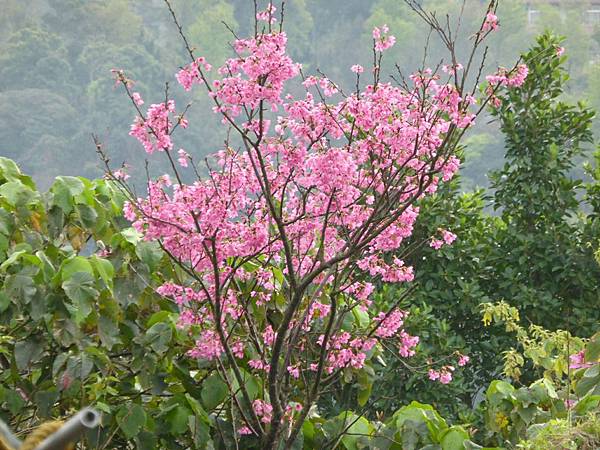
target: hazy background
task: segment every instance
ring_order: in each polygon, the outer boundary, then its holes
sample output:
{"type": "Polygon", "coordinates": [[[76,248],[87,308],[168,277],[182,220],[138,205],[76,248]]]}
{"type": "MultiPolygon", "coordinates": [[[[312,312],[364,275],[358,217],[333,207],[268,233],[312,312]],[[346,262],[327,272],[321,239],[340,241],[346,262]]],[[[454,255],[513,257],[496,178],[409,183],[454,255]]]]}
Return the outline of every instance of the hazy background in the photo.
{"type": "MultiPolygon", "coordinates": [[[[143,168],[145,155],[140,145],[127,134],[134,112],[120,88],[115,88],[110,69],[123,69],[137,82],[135,89],[141,93],[148,104],[163,101],[166,80],[180,108],[191,99],[190,129],[178,134],[178,144],[197,158],[216,151],[224,137],[201,87],[189,96],[176,83],[174,73],[189,61],[163,0],[0,0],[0,155],[15,159],[44,189],[56,175],[100,176],[101,170],[90,133],[99,135],[115,164],[126,161],[139,171],[143,168]]],[[[349,91],[354,86],[354,75],[348,68],[357,62],[368,68],[371,58],[371,28],[386,23],[397,38],[397,44],[386,54],[388,73],[393,73],[395,62],[407,73],[420,66],[426,30],[419,18],[407,8],[402,0],[286,0],[285,21],[291,55],[302,64],[306,75],[319,69],[349,91]]],[[[571,78],[567,95],[572,99],[585,100],[594,107],[600,107],[600,12],[584,0],[562,7],[544,5],[544,1],[502,0],[498,13],[502,29],[490,39],[489,73],[499,65],[510,65],[545,27],[565,36],[571,78]]],[[[250,35],[253,22],[253,2],[249,0],[171,0],[193,46],[216,67],[230,56],[231,33],[222,25],[223,20],[240,36],[250,35]]],[[[486,172],[502,163],[503,143],[495,125],[482,118],[468,137],[463,179],[464,189],[487,185],[486,172]]],[[[470,34],[478,28],[487,1],[467,0],[462,24],[463,50],[470,34]]],[[[462,0],[424,0],[425,8],[456,18],[461,8],[462,0]]],[[[431,64],[435,65],[444,56],[441,47],[435,42],[429,53],[431,64]]]]}

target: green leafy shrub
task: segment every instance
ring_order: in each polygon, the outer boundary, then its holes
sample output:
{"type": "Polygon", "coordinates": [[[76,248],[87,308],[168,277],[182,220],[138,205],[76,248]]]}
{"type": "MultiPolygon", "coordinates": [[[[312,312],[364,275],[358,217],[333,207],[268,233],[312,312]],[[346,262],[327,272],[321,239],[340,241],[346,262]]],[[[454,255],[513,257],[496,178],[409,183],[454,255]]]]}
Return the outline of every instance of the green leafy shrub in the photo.
{"type": "Polygon", "coordinates": [[[188,344],[187,337],[176,328],[177,306],[156,295],[152,286],[162,276],[177,277],[156,245],[140,241],[139,235],[121,218],[122,197],[116,186],[105,180],[89,180],[79,177],[58,177],[48,192],[38,192],[30,178],[22,173],[11,160],[0,157],[0,416],[16,430],[21,431],[51,417],[68,415],[89,404],[104,413],[101,430],[87,436],[87,448],[124,448],[135,444],[135,448],[201,448],[208,440],[208,417],[204,407],[214,401],[213,385],[206,383],[204,392],[194,376],[189,358],[182,357],[188,344]]]}

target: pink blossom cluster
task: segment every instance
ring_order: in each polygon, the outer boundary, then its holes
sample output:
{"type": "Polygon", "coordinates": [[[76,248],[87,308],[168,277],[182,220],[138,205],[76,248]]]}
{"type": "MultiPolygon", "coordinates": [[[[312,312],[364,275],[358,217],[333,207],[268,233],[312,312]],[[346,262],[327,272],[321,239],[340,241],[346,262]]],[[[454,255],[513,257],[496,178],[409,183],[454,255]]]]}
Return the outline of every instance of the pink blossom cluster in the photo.
{"type": "Polygon", "coordinates": [[[395,36],[389,34],[389,29],[387,25],[384,25],[380,27],[374,27],[372,34],[375,43],[374,45],[375,51],[382,52],[390,48],[395,44],[396,40],[395,36]]]}
{"type": "Polygon", "coordinates": [[[254,411],[263,423],[270,423],[272,419],[272,413],[273,409],[271,404],[259,399],[253,400],[253,407],[254,411]]]}
{"type": "Polygon", "coordinates": [[[206,330],[201,332],[199,339],[196,342],[194,347],[188,351],[188,356],[198,359],[204,359],[211,360],[220,356],[223,352],[223,348],[216,332],[211,330],[206,330]]]}
{"type": "Polygon", "coordinates": [[[200,68],[204,68],[206,71],[210,71],[213,67],[208,63],[207,63],[204,57],[200,57],[185,67],[180,70],[176,75],[177,80],[186,91],[190,91],[194,84],[203,84],[203,79],[201,75],[200,68]]]}
{"type": "Polygon", "coordinates": [[[406,312],[396,309],[387,314],[382,312],[377,315],[374,320],[377,326],[377,329],[375,333],[378,337],[388,338],[396,334],[404,322],[403,321],[407,314],[406,312]]]}
{"type": "Polygon", "coordinates": [[[398,352],[401,357],[412,357],[415,353],[415,349],[421,339],[417,336],[409,335],[405,330],[401,330],[398,334],[398,352]]]}
{"type": "Polygon", "coordinates": [[[275,6],[271,3],[269,3],[266,9],[262,11],[257,12],[256,17],[257,20],[262,21],[268,22],[269,24],[273,24],[276,20],[275,16],[274,15],[276,11],[276,10],[275,6]]]}
{"type": "Polygon", "coordinates": [[[485,32],[490,31],[494,31],[498,29],[499,27],[498,21],[498,17],[492,12],[488,12],[485,19],[482,30],[485,32]]]}
{"type": "MultiPolygon", "coordinates": [[[[372,349],[376,343],[376,339],[371,338],[353,337],[348,331],[343,331],[331,337],[326,347],[328,351],[328,359],[325,371],[330,374],[336,370],[348,367],[359,369],[363,367],[367,358],[366,352],[372,349]]],[[[324,337],[322,334],[319,338],[318,343],[322,346],[324,337]]],[[[314,370],[315,366],[310,367],[314,370]]]]}
{"type": "Polygon", "coordinates": [[[459,63],[457,63],[453,65],[443,65],[442,67],[442,71],[447,74],[452,75],[456,74],[459,71],[463,69],[463,65],[459,63]]]}
{"type": "Polygon", "coordinates": [[[285,33],[262,34],[256,38],[235,40],[234,48],[239,57],[228,59],[224,65],[218,70],[223,79],[213,81],[214,90],[210,94],[221,103],[215,110],[222,113],[226,112],[233,117],[237,117],[244,107],[254,109],[264,102],[268,104],[274,111],[282,101],[281,96],[285,82],[299,73],[299,64],[294,63],[286,53],[287,37],[285,33]]]}
{"type": "Polygon", "coordinates": [[[438,231],[442,234],[442,239],[432,238],[429,245],[433,248],[437,250],[441,248],[445,244],[450,245],[456,240],[457,236],[453,233],[447,230],[441,229],[438,231]]]}
{"type": "MultiPolygon", "coordinates": [[[[444,365],[438,370],[433,368],[429,369],[428,374],[428,378],[433,381],[438,381],[443,384],[447,384],[451,382],[453,378],[453,372],[455,371],[455,367],[451,365],[444,365]]],[[[457,363],[459,367],[463,367],[467,365],[470,361],[470,356],[458,353],[458,359],[457,363]]]]}
{"type": "Polygon", "coordinates": [[[516,70],[510,71],[504,68],[500,68],[496,74],[486,76],[486,80],[492,85],[504,85],[510,87],[517,87],[521,86],[524,82],[528,74],[528,67],[524,64],[519,64],[516,68],[516,70]]]}
{"type": "Polygon", "coordinates": [[[364,72],[364,67],[358,64],[356,64],[351,66],[351,71],[357,74],[360,74],[364,72]]]}
{"type": "MultiPolygon", "coordinates": [[[[170,118],[175,112],[175,104],[173,100],[170,100],[165,103],[152,104],[147,112],[146,118],[141,117],[137,117],[132,125],[129,134],[137,139],[143,146],[146,152],[151,154],[155,151],[160,151],[169,150],[173,148],[170,132],[173,124],[170,118]]],[[[187,124],[185,121],[181,123],[184,128],[187,124]]]]}
{"type": "Polygon", "coordinates": [[[126,172],[125,168],[120,168],[122,169],[115,170],[113,173],[114,178],[118,180],[122,180],[125,181],[129,179],[130,177],[130,175],[126,172]]]}
{"type": "Polygon", "coordinates": [[[178,162],[180,166],[185,168],[188,167],[188,161],[190,157],[188,153],[184,150],[179,148],[178,153],[178,162]]]}
{"type": "Polygon", "coordinates": [[[452,381],[453,375],[455,368],[450,365],[446,365],[448,366],[443,366],[440,370],[430,369],[428,373],[429,379],[433,381],[438,381],[443,384],[448,384],[452,381]]]}
{"type": "Polygon", "coordinates": [[[580,352],[570,355],[569,360],[570,360],[569,369],[579,369],[592,367],[595,364],[592,362],[585,362],[585,350],[580,351],[580,352]]]}
{"type": "MultiPolygon", "coordinates": [[[[403,330],[406,311],[373,314],[370,299],[376,281],[407,283],[414,279],[414,270],[396,255],[411,235],[419,213],[414,201],[435,192],[438,185],[453,178],[461,163],[447,145],[449,133],[471,127],[475,115],[469,110],[475,100],[428,70],[412,75],[411,87],[375,82],[346,97],[327,77],[307,77],[298,89],[302,94],[284,94],[287,82],[299,74],[299,67],[286,53],[287,35],[279,32],[266,32],[249,39],[237,39],[233,45],[238,57],[229,59],[218,71],[219,77],[207,88],[216,104],[215,112],[240,133],[241,151],[227,145],[210,157],[206,173],[193,183],[172,183],[166,175],[148,183],[148,195],[124,206],[125,215],[146,240],[158,240],[173,259],[193,271],[195,281],[189,287],[170,282],[157,289],[160,294],[172,298],[181,308],[179,325],[196,331],[196,343],[188,355],[208,361],[225,356],[254,374],[281,370],[282,378],[295,380],[317,375],[320,366],[328,375],[340,369],[361,370],[381,347],[378,341],[393,338],[403,358],[413,355],[419,339],[403,330]],[[286,338],[299,354],[271,360],[276,344],[286,338]],[[271,317],[280,315],[298,299],[293,317],[281,327],[271,317]],[[359,311],[362,319],[343,329],[339,324],[341,311],[349,316],[359,311]],[[307,286],[297,299],[291,286],[303,283],[307,286]],[[335,300],[327,298],[335,284],[335,300]]],[[[136,118],[131,131],[148,153],[173,148],[171,133],[175,123],[188,126],[182,117],[175,116],[175,104],[171,101],[150,106],[145,118],[136,118]]],[[[186,91],[201,81],[200,71],[210,69],[205,60],[199,57],[176,76],[186,91]]],[[[395,43],[386,25],[373,31],[376,51],[383,51],[395,43]]],[[[272,405],[255,399],[254,410],[265,424],[272,419],[272,405]]],[[[440,229],[439,246],[452,243],[457,235],[440,229]]],[[[433,373],[442,383],[451,378],[452,365],[433,373]]],[[[178,163],[185,169],[191,158],[184,149],[178,150],[178,163]]],[[[259,20],[271,20],[273,9],[261,14],[259,20]]],[[[356,65],[351,70],[361,74],[363,67],[356,65]]],[[[520,79],[506,74],[506,80],[520,79]]]]}

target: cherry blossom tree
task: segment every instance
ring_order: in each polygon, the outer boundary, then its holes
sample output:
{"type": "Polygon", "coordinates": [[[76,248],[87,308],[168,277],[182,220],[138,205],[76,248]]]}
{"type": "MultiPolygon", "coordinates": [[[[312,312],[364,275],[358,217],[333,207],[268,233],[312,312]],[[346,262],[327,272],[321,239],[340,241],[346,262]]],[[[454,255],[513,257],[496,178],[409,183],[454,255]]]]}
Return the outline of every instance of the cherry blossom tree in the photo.
{"type": "MultiPolygon", "coordinates": [[[[160,153],[167,157],[173,172],[148,181],[147,197],[134,197],[122,170],[108,172],[130,195],[125,214],[146,240],[158,241],[188,281],[168,281],[157,290],[180,305],[180,323],[197,341],[187,354],[217,373],[229,392],[218,412],[229,422],[235,436],[253,435],[264,449],[290,448],[322,394],[336,381],[360,384],[358,404],[365,405],[374,377],[374,360],[383,355],[382,341],[401,358],[413,356],[419,339],[403,330],[407,313],[397,306],[410,295],[414,269],[403,262],[402,255],[412,250],[403,245],[419,215],[418,200],[435,192],[439,184],[451,179],[461,163],[455,153],[461,138],[501,84],[519,85],[526,75],[526,68],[502,69],[489,79],[488,90],[476,101],[477,86],[483,70],[485,37],[498,28],[495,0],[490,1],[488,11],[472,38],[472,51],[461,65],[453,49],[456,31],[411,0],[407,2],[449,49],[449,63],[434,70],[424,68],[406,78],[400,71],[389,82],[380,80],[383,53],[397,42],[386,25],[374,29],[372,78],[364,84],[368,71],[358,64],[348,68],[356,74],[356,87],[349,93],[322,74],[307,76],[287,54],[282,10],[270,3],[265,11],[256,11],[255,34],[248,38],[235,38],[232,45],[235,55],[214,73],[211,63],[191,49],[170,4],[166,2],[192,61],[177,73],[176,78],[185,91],[203,87],[214,102],[214,113],[221,115],[226,145],[199,166],[190,151],[176,148],[173,132],[188,127],[187,108],[180,113],[166,91],[163,101],[144,110],[144,99],[123,71],[115,71],[138,113],[129,133],[141,143],[147,154],[160,153]],[[369,300],[377,281],[407,284],[403,294],[387,309],[369,300]],[[195,181],[184,182],[192,173],[195,181]]],[[[435,248],[450,244],[457,236],[442,228],[428,243],[435,248]]],[[[430,378],[449,383],[454,367],[447,365],[430,373],[430,378]]],[[[469,358],[463,356],[458,364],[465,365],[469,358]]]]}

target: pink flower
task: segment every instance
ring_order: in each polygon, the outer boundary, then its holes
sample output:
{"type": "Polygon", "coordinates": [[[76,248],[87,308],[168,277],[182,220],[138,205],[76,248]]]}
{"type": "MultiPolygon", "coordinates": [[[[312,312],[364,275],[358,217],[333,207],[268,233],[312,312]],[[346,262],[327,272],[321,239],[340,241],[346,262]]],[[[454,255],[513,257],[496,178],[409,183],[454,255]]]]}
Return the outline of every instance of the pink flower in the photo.
{"type": "Polygon", "coordinates": [[[264,423],[270,423],[272,418],[272,409],[273,411],[272,405],[260,399],[253,400],[253,408],[256,414],[260,419],[264,423]]]}
{"type": "Polygon", "coordinates": [[[242,427],[237,430],[237,431],[239,435],[248,435],[253,434],[253,433],[249,427],[245,426],[242,427]]]}
{"type": "Polygon", "coordinates": [[[588,368],[593,366],[593,362],[585,362],[585,350],[580,351],[580,352],[573,354],[569,357],[570,361],[569,368],[571,369],[575,369],[588,368]]]}
{"type": "Polygon", "coordinates": [[[499,28],[497,16],[491,12],[489,12],[486,16],[486,18],[483,27],[483,31],[487,32],[488,31],[496,30],[499,28]]]}
{"type": "Polygon", "coordinates": [[[360,74],[364,72],[364,67],[358,64],[354,64],[356,65],[351,66],[351,71],[357,74],[360,74]]]}
{"type": "Polygon", "coordinates": [[[138,92],[134,92],[133,94],[132,92],[132,98],[135,103],[135,104],[139,106],[144,104],[144,102],[141,96],[138,92]]]}
{"type": "Polygon", "coordinates": [[[452,372],[450,371],[442,370],[440,373],[440,377],[439,379],[440,383],[445,384],[449,384],[452,380],[452,372]]]}
{"type": "Polygon", "coordinates": [[[192,86],[195,84],[202,84],[203,80],[200,71],[200,67],[203,67],[206,71],[210,71],[212,67],[211,65],[207,63],[204,57],[199,57],[193,62],[181,69],[176,75],[176,79],[182,86],[187,91],[191,90],[192,86]]]}
{"type": "Polygon", "coordinates": [[[442,235],[444,242],[448,245],[452,244],[456,239],[457,238],[456,234],[446,230],[442,230],[442,235]]]}
{"type": "Polygon", "coordinates": [[[263,334],[263,337],[265,344],[270,346],[273,345],[275,339],[277,334],[274,331],[271,325],[267,325],[263,334]]]}
{"type": "Polygon", "coordinates": [[[463,65],[459,63],[456,63],[458,64],[452,66],[450,65],[443,65],[442,67],[442,71],[450,75],[454,75],[457,71],[459,71],[463,69],[463,65]]]}
{"type": "Polygon", "coordinates": [[[262,21],[268,22],[268,23],[272,24],[277,20],[274,16],[276,10],[275,6],[271,3],[269,3],[269,4],[266,9],[267,10],[257,12],[256,17],[257,20],[262,21]]]}
{"type": "Polygon", "coordinates": [[[557,46],[556,49],[556,55],[557,57],[561,57],[564,53],[565,52],[565,48],[560,46],[557,46]]]}
{"type": "Polygon", "coordinates": [[[189,154],[182,149],[179,149],[178,152],[178,161],[181,166],[185,168],[189,166],[188,165],[189,154]]]}
{"type": "Polygon", "coordinates": [[[206,330],[200,333],[200,337],[196,342],[195,347],[188,351],[188,357],[210,360],[216,359],[218,357],[222,354],[223,350],[217,333],[211,330],[206,330]]]}
{"type": "Polygon", "coordinates": [[[470,360],[470,357],[466,355],[460,355],[458,362],[458,364],[461,368],[462,367],[468,364],[470,360]]]}
{"type": "Polygon", "coordinates": [[[130,178],[130,175],[126,173],[124,167],[113,172],[113,175],[115,179],[125,181],[130,178]]]}
{"type": "Polygon", "coordinates": [[[375,51],[382,52],[390,48],[394,45],[396,40],[395,36],[387,34],[389,30],[386,24],[381,27],[382,28],[376,27],[373,28],[372,35],[375,42],[375,51]]]}
{"type": "Polygon", "coordinates": [[[435,381],[439,379],[440,377],[440,373],[437,371],[433,369],[429,369],[428,374],[428,376],[430,380],[435,381]]]}
{"type": "Polygon", "coordinates": [[[375,335],[379,337],[388,338],[394,336],[403,325],[403,320],[407,314],[403,311],[397,309],[387,315],[382,312],[376,317],[374,321],[379,325],[376,331],[375,330],[375,335]]]}
{"type": "Polygon", "coordinates": [[[434,249],[437,250],[441,248],[443,246],[444,242],[444,241],[432,238],[429,245],[434,249]]]}
{"type": "Polygon", "coordinates": [[[155,151],[161,151],[172,149],[173,145],[170,134],[172,126],[172,122],[170,118],[175,112],[175,104],[173,100],[170,100],[166,103],[154,104],[150,106],[145,117],[137,117],[131,127],[129,135],[135,137],[144,147],[147,153],[151,154],[155,151]]]}
{"type": "Polygon", "coordinates": [[[516,70],[514,70],[509,73],[506,69],[501,67],[496,74],[486,76],[486,80],[492,85],[504,85],[510,87],[517,87],[521,86],[524,82],[528,74],[528,68],[525,64],[521,64],[516,67],[516,70]]]}
{"type": "Polygon", "coordinates": [[[298,366],[289,366],[288,365],[287,370],[293,378],[297,379],[300,377],[300,373],[299,368],[298,366]]]}
{"type": "Polygon", "coordinates": [[[438,381],[443,384],[449,384],[452,380],[452,372],[456,369],[452,366],[443,366],[439,371],[434,369],[429,369],[428,374],[429,379],[433,381],[438,381]]]}

